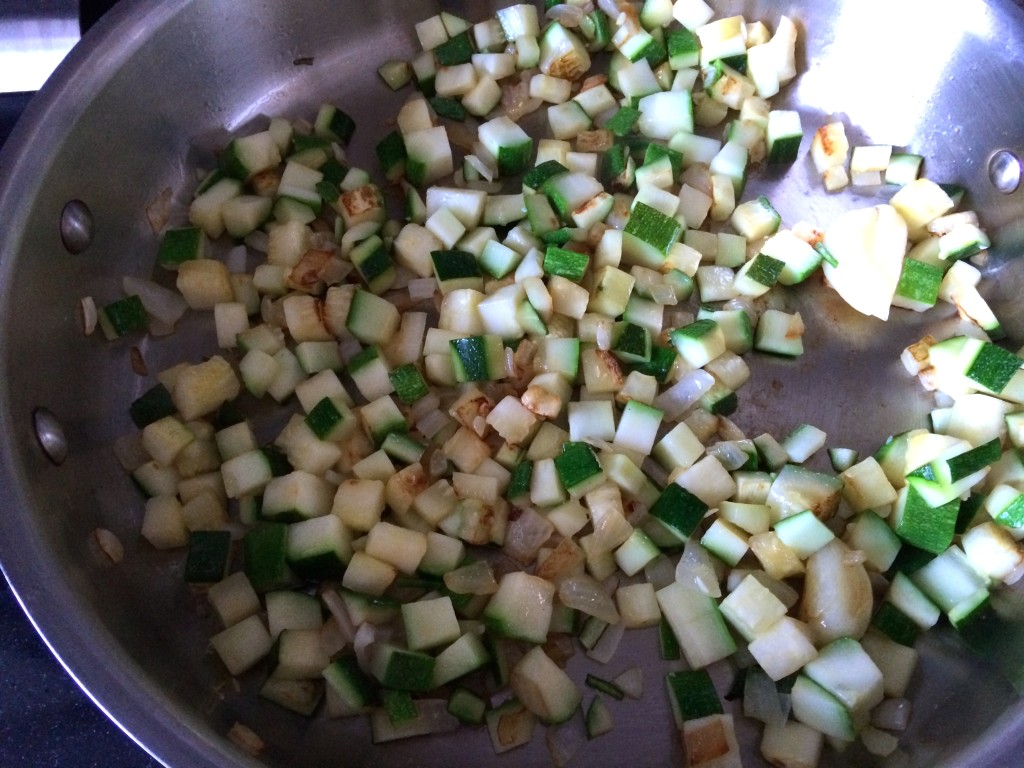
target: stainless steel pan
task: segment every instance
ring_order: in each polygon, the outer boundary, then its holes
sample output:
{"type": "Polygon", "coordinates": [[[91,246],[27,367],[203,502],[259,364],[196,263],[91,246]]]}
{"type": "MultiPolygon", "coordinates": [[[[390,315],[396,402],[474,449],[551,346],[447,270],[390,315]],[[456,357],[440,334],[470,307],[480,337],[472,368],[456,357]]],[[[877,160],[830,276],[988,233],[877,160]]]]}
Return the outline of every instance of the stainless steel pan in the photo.
{"type": "MultiPolygon", "coordinates": [[[[129,344],[82,338],[75,313],[80,296],[117,297],[122,274],[151,275],[156,243],[143,209],[166,186],[180,205],[191,189],[193,165],[207,163],[227,135],[267,115],[310,115],[322,99],[334,99],[360,118],[353,155],[370,167],[370,149],[402,98],[380,85],[374,70],[383,59],[413,52],[412,23],[437,11],[431,2],[140,0],[123,3],[77,48],[29,109],[0,158],[0,554],[5,574],[50,647],[97,704],[167,766],[197,768],[254,765],[223,738],[236,719],[250,725],[269,743],[265,764],[285,766],[387,765],[394,766],[547,765],[543,739],[498,760],[479,731],[374,748],[361,721],[304,720],[255,699],[247,681],[236,695],[205,648],[215,623],[181,581],[181,556],[155,553],[138,537],[141,501],[116,465],[110,445],[130,428],[126,405],[150,384],[129,365],[129,344]],[[89,534],[98,526],[115,531],[127,549],[123,563],[113,567],[99,556],[89,534]],[[66,219],[62,240],[62,213],[73,199],[83,202],[89,216],[66,219]]],[[[928,177],[963,183],[994,240],[987,293],[1016,342],[1024,341],[1024,315],[1021,311],[1024,192],[1000,193],[989,176],[994,152],[1024,150],[1024,12],[1006,0],[868,0],[782,2],[717,2],[718,9],[770,20],[785,12],[802,24],[801,76],[780,101],[801,109],[807,128],[836,113],[848,120],[854,140],[905,145],[926,156],[928,177]]],[[[901,312],[886,326],[860,319],[823,290],[794,297],[808,324],[808,354],[793,364],[765,362],[742,395],[741,424],[780,433],[806,420],[866,451],[887,434],[919,423],[928,403],[899,367],[897,351],[939,320],[901,312]]],[[[903,738],[906,766],[1006,766],[1019,764],[1024,738],[1024,708],[992,668],[964,653],[953,637],[940,633],[923,641],[912,728],[903,738]]],[[[663,695],[652,636],[640,634],[631,653],[647,667],[649,692],[642,701],[617,710],[615,732],[583,748],[580,764],[653,766],[679,762],[680,752],[663,695]]],[[[852,193],[826,198],[806,160],[784,174],[759,176],[751,191],[767,189],[786,220],[811,219],[825,224],[842,209],[869,200],[852,193]]],[[[191,322],[174,338],[141,342],[151,371],[175,360],[186,345],[197,355],[212,350],[210,334],[191,322]]],[[[444,5],[474,20],[495,4],[464,1],[444,5]]],[[[829,765],[869,765],[866,754],[828,756],[829,765]]],[[[753,730],[743,727],[749,766],[760,765],[753,730]]]]}

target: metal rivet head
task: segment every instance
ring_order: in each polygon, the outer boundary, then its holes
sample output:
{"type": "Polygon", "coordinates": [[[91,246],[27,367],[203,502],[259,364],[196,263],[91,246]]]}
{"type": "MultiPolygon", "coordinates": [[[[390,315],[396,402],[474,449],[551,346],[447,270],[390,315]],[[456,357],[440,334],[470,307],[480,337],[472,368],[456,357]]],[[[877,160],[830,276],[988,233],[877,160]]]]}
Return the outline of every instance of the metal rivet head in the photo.
{"type": "Polygon", "coordinates": [[[33,416],[34,427],[37,439],[44,452],[51,462],[59,466],[68,458],[68,446],[66,437],[62,426],[54,414],[46,408],[40,407],[34,411],[33,416]]]}
{"type": "Polygon", "coordinates": [[[74,199],[67,203],[62,212],[60,222],[60,231],[64,246],[71,254],[80,254],[88,248],[94,238],[94,223],[92,214],[88,206],[82,200],[74,199]]]}
{"type": "Polygon", "coordinates": [[[1022,174],[1022,161],[1018,155],[1008,150],[999,150],[990,159],[988,169],[990,181],[999,192],[1006,194],[1010,194],[1016,191],[1021,184],[1022,174]]]}

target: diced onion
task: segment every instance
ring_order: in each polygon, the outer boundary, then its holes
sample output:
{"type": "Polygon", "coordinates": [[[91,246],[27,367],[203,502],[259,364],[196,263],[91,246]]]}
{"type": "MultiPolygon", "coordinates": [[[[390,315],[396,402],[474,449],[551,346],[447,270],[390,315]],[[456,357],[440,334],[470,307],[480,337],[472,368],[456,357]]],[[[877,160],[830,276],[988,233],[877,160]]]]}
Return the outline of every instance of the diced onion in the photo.
{"type": "Polygon", "coordinates": [[[189,307],[181,294],[161,286],[152,281],[125,275],[122,279],[122,285],[124,292],[128,295],[137,295],[148,313],[154,318],[173,327],[189,307]]]}
{"type": "Polygon", "coordinates": [[[563,579],[559,586],[558,592],[559,600],[567,607],[581,611],[581,612],[612,624],[619,622],[620,618],[614,601],[603,588],[601,584],[591,577],[585,574],[581,574],[563,579]]]}
{"type": "Polygon", "coordinates": [[[546,12],[546,17],[558,23],[567,28],[578,28],[585,15],[581,7],[569,4],[561,3],[550,7],[546,12]]]}
{"type": "Polygon", "coordinates": [[[91,296],[87,296],[80,299],[79,306],[79,315],[84,335],[91,335],[95,330],[98,320],[97,308],[95,302],[91,296]]]}
{"type": "Polygon", "coordinates": [[[697,369],[686,374],[674,385],[657,396],[653,406],[663,411],[666,419],[677,419],[696,403],[705,394],[714,386],[715,380],[711,375],[702,369],[697,369]]]}
{"type": "Polygon", "coordinates": [[[96,528],[93,533],[100,550],[112,564],[119,564],[124,559],[124,548],[119,538],[109,530],[102,528],[96,528]]]}

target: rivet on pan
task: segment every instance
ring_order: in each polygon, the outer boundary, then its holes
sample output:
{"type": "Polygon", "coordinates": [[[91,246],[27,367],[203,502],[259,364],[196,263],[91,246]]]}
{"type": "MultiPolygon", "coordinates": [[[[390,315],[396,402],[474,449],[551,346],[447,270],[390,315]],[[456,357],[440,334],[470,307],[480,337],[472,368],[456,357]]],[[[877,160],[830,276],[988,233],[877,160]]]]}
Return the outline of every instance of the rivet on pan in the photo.
{"type": "Polygon", "coordinates": [[[62,426],[54,414],[46,408],[40,407],[33,412],[33,419],[36,436],[42,449],[51,462],[59,466],[67,459],[68,453],[67,440],[62,426]]]}
{"type": "Polygon", "coordinates": [[[1022,177],[1022,163],[1019,156],[1009,150],[999,150],[990,159],[988,168],[990,181],[997,190],[1005,194],[1010,194],[1016,191],[1020,185],[1022,177]]]}
{"type": "Polygon", "coordinates": [[[80,254],[88,248],[94,238],[94,223],[92,214],[88,206],[82,200],[74,199],[66,204],[62,212],[60,222],[60,231],[64,246],[71,254],[80,254]]]}

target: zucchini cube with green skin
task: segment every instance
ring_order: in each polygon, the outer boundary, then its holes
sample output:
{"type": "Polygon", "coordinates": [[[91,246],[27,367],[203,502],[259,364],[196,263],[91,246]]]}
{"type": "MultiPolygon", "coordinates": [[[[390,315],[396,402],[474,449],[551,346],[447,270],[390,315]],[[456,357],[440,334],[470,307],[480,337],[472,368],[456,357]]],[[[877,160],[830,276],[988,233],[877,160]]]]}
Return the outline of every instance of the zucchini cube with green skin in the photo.
{"type": "Polygon", "coordinates": [[[346,145],[350,142],[356,128],[355,121],[347,114],[339,108],[330,104],[322,104],[318,112],[314,124],[314,131],[317,136],[346,145]]]}
{"type": "Polygon", "coordinates": [[[158,383],[144,393],[132,403],[129,409],[130,417],[137,428],[142,429],[149,424],[174,414],[176,410],[169,390],[162,384],[158,383]]]}
{"type": "Polygon", "coordinates": [[[714,599],[694,588],[689,588],[677,581],[655,592],[663,615],[671,627],[686,660],[692,669],[699,669],[735,653],[736,646],[714,599]]]}
{"type": "Polygon", "coordinates": [[[546,274],[561,276],[576,283],[580,282],[586,273],[590,260],[587,254],[550,245],[546,250],[543,262],[543,268],[546,274]]]}
{"type": "Polygon", "coordinates": [[[807,558],[833,540],[835,536],[830,529],[809,510],[805,510],[797,514],[789,516],[775,523],[774,527],[780,541],[791,549],[802,559],[807,558]]]}
{"type": "Polygon", "coordinates": [[[442,125],[415,131],[404,136],[407,157],[406,164],[406,179],[416,187],[424,187],[452,173],[454,169],[454,161],[446,129],[442,125]]]}
{"type": "Polygon", "coordinates": [[[699,41],[692,31],[684,27],[670,29],[666,33],[666,43],[669,66],[674,70],[678,70],[696,67],[700,64],[700,45],[699,41]]]}
{"type": "Polygon", "coordinates": [[[502,116],[481,124],[478,130],[479,140],[497,161],[499,174],[503,177],[514,176],[521,173],[527,169],[533,153],[533,140],[526,131],[507,117],[502,116]]]}
{"type": "Polygon", "coordinates": [[[467,111],[460,101],[456,99],[447,97],[436,96],[429,99],[430,105],[438,116],[441,118],[453,120],[460,122],[464,121],[468,115],[467,111]]]}
{"type": "Polygon", "coordinates": [[[540,189],[550,202],[562,222],[569,224],[573,221],[572,214],[605,191],[603,185],[598,180],[587,174],[580,172],[570,172],[552,176],[545,181],[540,189]]]}
{"type": "Polygon", "coordinates": [[[396,275],[394,262],[383,242],[378,235],[372,235],[352,249],[349,258],[366,284],[368,289],[375,294],[381,294],[391,288],[395,281],[396,275]]]}
{"type": "Polygon", "coordinates": [[[325,397],[318,402],[305,418],[306,423],[319,439],[336,442],[344,439],[352,433],[358,426],[358,420],[347,404],[337,397],[325,397]]]}
{"type": "Polygon", "coordinates": [[[287,525],[278,523],[250,530],[243,539],[245,571],[254,589],[260,593],[284,588],[293,584],[295,577],[287,563],[287,525]]]}
{"type": "Polygon", "coordinates": [[[734,283],[736,289],[741,295],[756,297],[762,295],[775,286],[785,265],[782,261],[761,253],[743,265],[738,271],[734,283]]]}
{"type": "Polygon", "coordinates": [[[221,157],[221,167],[228,176],[244,181],[260,172],[276,166],[281,162],[280,150],[269,131],[265,131],[234,139],[228,145],[221,157]]]}
{"type": "Polygon", "coordinates": [[[367,432],[377,447],[382,446],[386,439],[393,433],[406,433],[409,429],[409,425],[401,411],[389,395],[385,395],[361,407],[360,416],[366,428],[367,432]]]}
{"type": "Polygon", "coordinates": [[[612,132],[615,136],[622,137],[629,135],[633,132],[640,118],[641,114],[639,110],[628,106],[623,106],[604,124],[604,129],[612,132]]]}
{"type": "Polygon", "coordinates": [[[205,253],[206,237],[203,231],[197,227],[185,227],[166,230],[163,235],[159,249],[157,259],[160,265],[167,268],[173,268],[185,261],[203,258],[205,253]]]}
{"type": "Polygon", "coordinates": [[[490,630],[502,636],[538,644],[546,642],[552,616],[555,586],[545,579],[523,572],[510,572],[500,579],[498,589],[488,602],[483,614],[483,621],[490,630]]]}
{"type": "Polygon", "coordinates": [[[803,673],[820,685],[841,701],[856,719],[882,701],[884,694],[882,674],[857,640],[843,636],[820,649],[818,656],[804,666],[803,673]]]}
{"type": "Polygon", "coordinates": [[[720,325],[712,319],[703,319],[674,330],[670,332],[669,337],[680,356],[693,368],[700,368],[726,351],[725,337],[720,325]]]}
{"type": "Polygon", "coordinates": [[[511,477],[504,497],[512,504],[529,503],[533,466],[533,462],[528,460],[517,463],[511,470],[511,477]]]}
{"type": "Polygon", "coordinates": [[[683,230],[683,225],[677,220],[643,203],[637,203],[631,213],[622,235],[622,243],[623,259],[628,263],[659,270],[666,258],[671,247],[678,242],[683,230]]]}
{"type": "Polygon", "coordinates": [[[332,514],[296,523],[288,526],[287,543],[287,558],[289,566],[299,577],[313,581],[321,581],[331,579],[340,579],[344,574],[345,568],[352,556],[351,534],[337,517],[332,514]]]}
{"type": "Polygon", "coordinates": [[[990,342],[984,342],[976,355],[965,370],[966,377],[986,389],[996,394],[1001,393],[1024,363],[1021,359],[1011,352],[990,342]]]}
{"type": "Polygon", "coordinates": [[[766,134],[768,164],[792,164],[797,158],[803,134],[799,112],[787,110],[773,110],[769,113],[766,134]]]}
{"type": "Polygon", "coordinates": [[[681,729],[684,722],[723,713],[723,707],[710,675],[705,669],[681,670],[669,673],[666,678],[670,702],[677,727],[681,729]]]}
{"type": "Polygon", "coordinates": [[[737,205],[730,218],[730,222],[735,230],[749,241],[757,240],[777,232],[781,223],[781,217],[772,205],[767,197],[762,195],[755,199],[737,205]]]}
{"type": "Polygon", "coordinates": [[[347,655],[334,660],[323,671],[322,675],[327,684],[341,699],[353,711],[369,711],[375,702],[378,687],[374,680],[362,670],[355,655],[347,655]]]}
{"type": "Polygon", "coordinates": [[[287,523],[297,522],[329,514],[333,502],[334,488],[330,483],[318,476],[301,470],[296,470],[285,475],[273,478],[264,489],[263,498],[262,515],[264,519],[287,523]]]}
{"type": "Polygon", "coordinates": [[[650,362],[652,346],[651,334],[650,329],[624,321],[614,324],[613,333],[613,339],[611,351],[621,360],[626,363],[639,364],[650,362]]]}
{"type": "Polygon", "coordinates": [[[397,395],[404,404],[410,405],[429,394],[429,388],[420,370],[412,362],[398,367],[388,373],[397,395]]]}
{"type": "Polygon", "coordinates": [[[792,688],[791,693],[792,714],[796,720],[820,732],[846,742],[852,742],[856,737],[857,731],[851,714],[841,701],[823,687],[804,675],[799,675],[792,688]]]}
{"type": "Polygon", "coordinates": [[[940,267],[910,258],[904,258],[903,267],[892,303],[896,306],[921,312],[935,305],[939,295],[939,291],[944,273],[940,267]]]}
{"type": "Polygon", "coordinates": [[[528,188],[539,191],[548,180],[556,176],[569,173],[569,169],[556,160],[546,160],[525,173],[523,179],[523,185],[528,188]]]}
{"type": "Polygon", "coordinates": [[[588,444],[580,442],[568,442],[563,445],[562,453],[554,458],[554,465],[562,486],[573,496],[577,497],[586,493],[604,482],[605,474],[601,464],[592,447],[588,444]]]}
{"type": "Polygon", "coordinates": [[[990,491],[984,502],[984,508],[996,522],[1011,529],[1024,528],[1024,495],[1010,485],[1000,484],[990,491]]]}
{"type": "Polygon", "coordinates": [[[424,653],[401,648],[391,643],[379,643],[374,650],[371,665],[373,675],[384,687],[402,691],[425,692],[433,689],[434,658],[424,653]]]}
{"type": "Polygon", "coordinates": [[[458,339],[449,341],[451,358],[457,382],[489,381],[499,380],[505,377],[505,364],[504,345],[502,339],[495,335],[486,334],[458,339]]]}
{"type": "Polygon", "coordinates": [[[442,250],[430,252],[435,276],[442,294],[446,294],[454,290],[467,288],[477,290],[483,290],[483,278],[478,261],[471,253],[460,250],[442,250]]]}
{"type": "Polygon", "coordinates": [[[443,685],[478,669],[491,661],[491,656],[488,652],[479,634],[469,631],[464,634],[437,654],[434,673],[434,681],[435,687],[443,685]]]}
{"type": "Polygon", "coordinates": [[[184,572],[185,581],[189,583],[218,583],[226,577],[231,551],[231,536],[230,531],[193,531],[190,536],[184,572]]]}
{"type": "Polygon", "coordinates": [[[656,502],[651,506],[649,513],[670,529],[681,541],[685,541],[695,530],[709,509],[708,505],[687,490],[674,483],[670,483],[661,493],[656,502]]]}
{"type": "Polygon", "coordinates": [[[103,306],[98,314],[98,321],[107,338],[112,339],[147,330],[149,326],[149,318],[141,299],[136,295],[131,295],[103,306]]]}
{"type": "Polygon", "coordinates": [[[448,701],[447,711],[461,722],[470,725],[479,725],[483,723],[487,709],[487,704],[483,699],[465,688],[459,687],[452,691],[448,701]]]}

